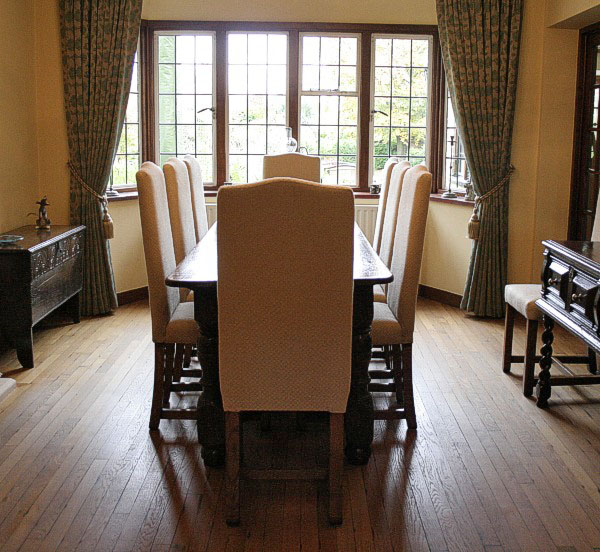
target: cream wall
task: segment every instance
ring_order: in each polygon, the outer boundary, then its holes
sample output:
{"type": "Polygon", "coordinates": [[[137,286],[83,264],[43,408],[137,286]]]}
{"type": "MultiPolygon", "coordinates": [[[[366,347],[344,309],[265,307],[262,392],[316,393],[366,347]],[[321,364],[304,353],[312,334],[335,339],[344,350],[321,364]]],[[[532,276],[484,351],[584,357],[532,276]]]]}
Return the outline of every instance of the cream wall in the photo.
{"type": "MultiPolygon", "coordinates": [[[[510,202],[509,277],[511,281],[537,281],[539,277],[540,253],[539,242],[543,237],[566,237],[567,208],[570,179],[577,31],[547,28],[547,20],[556,20],[559,0],[549,0],[544,22],[544,0],[525,0],[525,10],[512,158],[517,170],[511,183],[510,202]]],[[[11,53],[6,59],[0,54],[3,65],[16,72],[15,56],[19,61],[19,75],[7,82],[3,71],[0,77],[2,114],[0,134],[20,162],[6,172],[12,178],[3,180],[0,201],[0,223],[5,229],[20,223],[20,214],[40,192],[47,194],[52,204],[51,215],[55,223],[68,222],[68,176],[65,164],[68,154],[64,117],[57,2],[53,0],[8,2],[9,11],[0,23],[6,45],[1,51],[11,53]],[[32,61],[32,41],[23,39],[33,35],[35,39],[34,65],[32,61]],[[33,185],[14,186],[14,182],[28,182],[33,185]],[[33,9],[34,25],[30,17],[33,9]]],[[[339,0],[292,0],[283,11],[279,1],[245,2],[144,0],[143,17],[157,19],[210,19],[372,22],[435,24],[435,0],[343,2],[339,0]]],[[[462,293],[471,243],[463,237],[470,210],[460,206],[431,203],[427,234],[422,283],[457,293],[462,293]]],[[[136,200],[110,204],[117,234],[111,245],[118,291],[144,286],[141,241],[136,200]]]]}
{"type": "Polygon", "coordinates": [[[0,232],[4,232],[18,226],[30,223],[35,218],[26,216],[28,212],[36,211],[35,202],[38,194],[37,173],[35,103],[34,68],[34,44],[31,38],[34,32],[33,13],[33,0],[3,0],[0,6],[0,144],[0,175],[0,232]]]}

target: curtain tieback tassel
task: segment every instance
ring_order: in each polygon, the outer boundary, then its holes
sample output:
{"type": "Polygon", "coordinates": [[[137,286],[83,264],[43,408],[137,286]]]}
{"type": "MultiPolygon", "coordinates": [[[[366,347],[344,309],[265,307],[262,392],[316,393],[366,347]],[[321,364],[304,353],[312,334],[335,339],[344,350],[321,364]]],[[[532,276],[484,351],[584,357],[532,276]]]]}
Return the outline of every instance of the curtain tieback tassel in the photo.
{"type": "Polygon", "coordinates": [[[103,219],[102,219],[104,235],[106,240],[114,238],[114,227],[113,220],[108,209],[108,200],[106,195],[100,195],[89,186],[84,181],[70,160],[67,165],[72,175],[75,179],[82,187],[85,190],[91,195],[97,199],[101,205],[103,210],[103,219]]]}
{"type": "Polygon", "coordinates": [[[475,205],[467,226],[467,238],[474,240],[479,240],[480,221],[478,212],[480,204],[499,191],[509,182],[511,175],[515,169],[513,165],[510,165],[506,175],[504,177],[497,185],[480,197],[475,197],[475,205]]]}

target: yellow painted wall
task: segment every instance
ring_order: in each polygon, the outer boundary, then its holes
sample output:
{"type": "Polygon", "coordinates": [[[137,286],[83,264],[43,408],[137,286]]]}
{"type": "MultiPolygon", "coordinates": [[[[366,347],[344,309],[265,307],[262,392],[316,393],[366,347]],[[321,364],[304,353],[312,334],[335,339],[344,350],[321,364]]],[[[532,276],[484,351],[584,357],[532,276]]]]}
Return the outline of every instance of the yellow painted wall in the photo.
{"type": "MultiPolygon", "coordinates": [[[[510,202],[509,277],[511,281],[535,281],[539,279],[540,239],[547,237],[564,237],[566,230],[567,205],[570,176],[575,79],[576,35],[573,31],[548,28],[544,18],[544,0],[526,0],[512,158],[517,170],[511,183],[510,202]]],[[[16,220],[40,192],[48,194],[52,204],[51,215],[55,223],[68,222],[68,175],[65,164],[69,159],[64,118],[57,1],[51,0],[23,1],[8,2],[9,12],[0,20],[1,38],[6,43],[0,54],[4,67],[19,67],[19,74],[7,83],[4,70],[0,75],[1,96],[0,137],[20,162],[7,172],[12,177],[2,179],[0,201],[0,223],[5,229],[20,222],[16,220]],[[15,187],[13,182],[32,182],[15,187]],[[30,21],[34,9],[34,25],[30,21]]],[[[281,3],[274,0],[238,2],[144,0],[143,17],[155,19],[213,19],[414,23],[435,24],[435,0],[390,0],[355,2],[336,0],[294,0],[281,9],[281,3]]],[[[431,203],[422,278],[422,283],[457,293],[462,293],[471,243],[463,237],[470,211],[464,207],[431,203]]],[[[117,237],[111,242],[118,291],[139,287],[145,283],[137,201],[110,204],[117,237]]],[[[556,7],[548,4],[548,15],[556,7]]],[[[554,5],[559,0],[546,0],[554,5]]]]}
{"type": "Polygon", "coordinates": [[[34,55],[34,44],[31,39],[34,31],[32,0],[3,0],[0,6],[0,145],[0,233],[31,222],[35,219],[26,216],[28,212],[36,211],[35,201],[38,195],[35,116],[34,55]]]}
{"type": "Polygon", "coordinates": [[[546,25],[564,28],[578,29],[597,22],[600,18],[600,3],[596,0],[548,0],[546,6],[546,25]]]}
{"type": "Polygon", "coordinates": [[[283,3],[279,0],[264,0],[260,1],[238,0],[225,2],[221,0],[180,0],[176,2],[168,0],[144,0],[142,18],[149,19],[252,21],[287,21],[385,23],[436,24],[437,20],[434,0],[304,0],[288,0],[283,3]]]}

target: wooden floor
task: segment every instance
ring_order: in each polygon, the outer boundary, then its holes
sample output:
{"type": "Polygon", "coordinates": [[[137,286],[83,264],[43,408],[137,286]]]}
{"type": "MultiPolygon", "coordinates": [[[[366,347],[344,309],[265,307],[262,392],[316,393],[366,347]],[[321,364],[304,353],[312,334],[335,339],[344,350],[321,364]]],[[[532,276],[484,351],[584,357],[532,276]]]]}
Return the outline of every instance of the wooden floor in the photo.
{"type": "MultiPolygon", "coordinates": [[[[418,432],[408,436],[405,423],[377,422],[373,456],[367,466],[344,468],[344,525],[335,529],[327,525],[325,485],[309,482],[245,482],[242,487],[242,526],[228,529],[223,518],[223,471],[203,468],[193,423],[184,421],[161,422],[160,434],[150,435],[148,428],[153,356],[148,307],[142,302],[120,308],[116,315],[38,330],[35,334],[36,369],[17,373],[18,390],[0,404],[0,550],[70,551],[191,550],[237,551],[322,550],[353,551],[600,550],[600,387],[555,388],[549,409],[543,411],[521,395],[521,366],[514,367],[514,376],[501,373],[502,322],[467,318],[459,310],[420,299],[414,351],[418,432]]],[[[255,462],[294,465],[318,462],[326,442],[325,424],[309,420],[307,432],[297,431],[291,419],[279,418],[270,432],[259,432],[255,422],[246,423],[246,456],[255,462]]],[[[584,349],[579,343],[557,331],[557,351],[570,354],[584,349]]],[[[0,354],[0,372],[18,367],[13,351],[0,354]]],[[[517,326],[515,348],[524,347],[523,326],[517,326]]]]}

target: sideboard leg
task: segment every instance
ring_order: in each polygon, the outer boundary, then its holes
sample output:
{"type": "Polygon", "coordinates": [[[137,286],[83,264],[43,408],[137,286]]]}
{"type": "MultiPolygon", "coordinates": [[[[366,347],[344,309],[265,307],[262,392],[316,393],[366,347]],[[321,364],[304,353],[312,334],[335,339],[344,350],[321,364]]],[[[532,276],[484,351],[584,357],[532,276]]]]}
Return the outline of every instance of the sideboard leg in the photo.
{"type": "Polygon", "coordinates": [[[33,344],[32,329],[28,328],[23,330],[18,337],[16,343],[16,347],[17,357],[23,368],[29,369],[34,367],[33,344]]]}
{"type": "Polygon", "coordinates": [[[80,323],[80,298],[81,292],[79,292],[72,297],[72,298],[67,301],[67,307],[69,314],[72,319],[73,323],[76,324],[80,323]]]}
{"type": "Polygon", "coordinates": [[[542,334],[542,339],[543,345],[541,349],[540,372],[538,378],[538,382],[536,386],[537,406],[543,408],[547,406],[551,393],[550,370],[552,362],[552,345],[554,337],[553,332],[554,322],[552,318],[544,314],[544,331],[542,334]]]}

